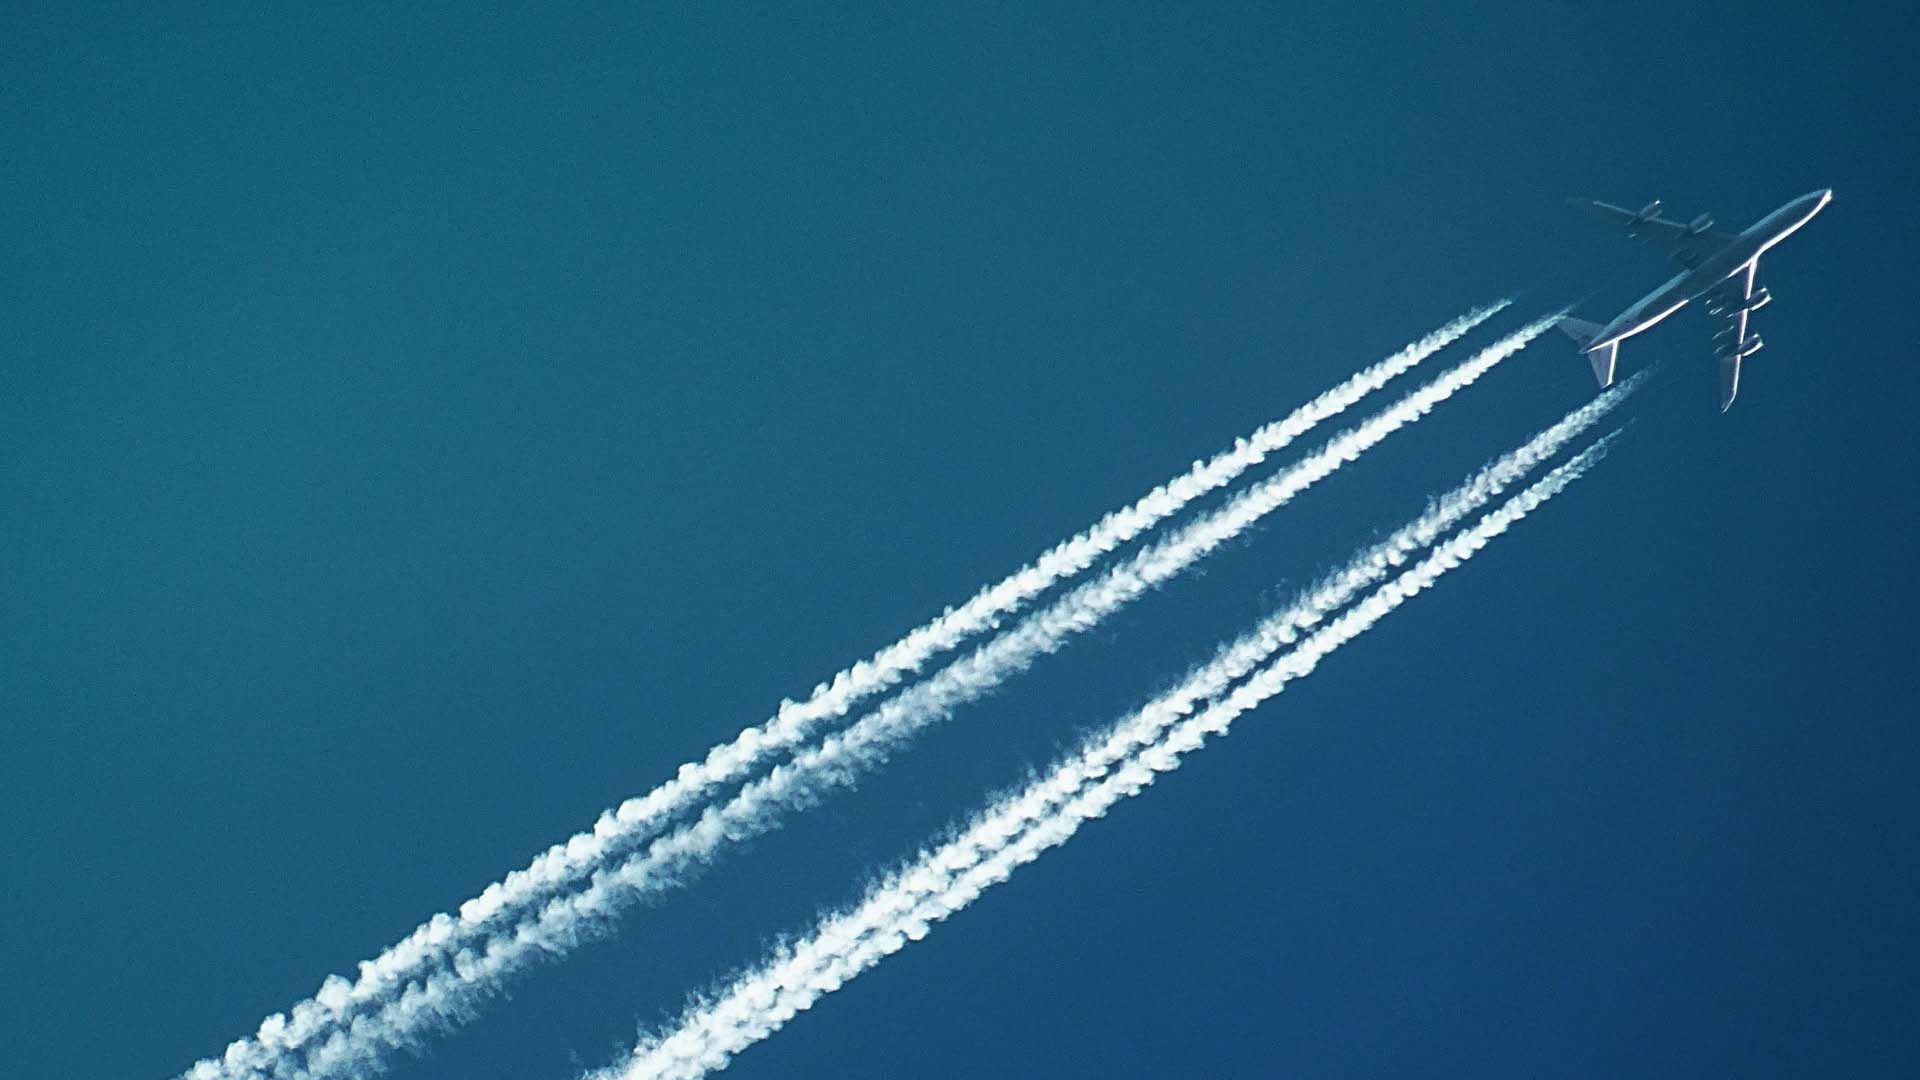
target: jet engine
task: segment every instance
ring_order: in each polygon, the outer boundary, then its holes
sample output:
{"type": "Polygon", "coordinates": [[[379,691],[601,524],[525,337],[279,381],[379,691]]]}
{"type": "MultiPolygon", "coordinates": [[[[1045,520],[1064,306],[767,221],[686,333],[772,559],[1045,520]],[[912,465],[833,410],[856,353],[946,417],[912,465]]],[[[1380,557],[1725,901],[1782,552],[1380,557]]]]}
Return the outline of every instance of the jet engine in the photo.
{"type": "Polygon", "coordinates": [[[1736,313],[1744,308],[1749,313],[1754,312],[1770,303],[1772,298],[1766,286],[1754,290],[1753,294],[1743,301],[1737,298],[1725,299],[1718,297],[1710,297],[1704,303],[1705,310],[1711,315],[1720,316],[1736,313]]]}
{"type": "Polygon", "coordinates": [[[1690,235],[1698,236],[1704,234],[1713,224],[1713,217],[1708,213],[1702,213],[1691,221],[1688,225],[1687,230],[1690,235]]]}
{"type": "Polygon", "coordinates": [[[1636,223],[1646,222],[1656,217],[1663,205],[1661,200],[1657,199],[1652,201],[1635,214],[1636,223]]]}
{"type": "Polygon", "coordinates": [[[1758,352],[1762,349],[1763,344],[1762,340],[1757,334],[1749,339],[1745,346],[1740,350],[1738,355],[1743,359],[1751,356],[1758,352]]]}

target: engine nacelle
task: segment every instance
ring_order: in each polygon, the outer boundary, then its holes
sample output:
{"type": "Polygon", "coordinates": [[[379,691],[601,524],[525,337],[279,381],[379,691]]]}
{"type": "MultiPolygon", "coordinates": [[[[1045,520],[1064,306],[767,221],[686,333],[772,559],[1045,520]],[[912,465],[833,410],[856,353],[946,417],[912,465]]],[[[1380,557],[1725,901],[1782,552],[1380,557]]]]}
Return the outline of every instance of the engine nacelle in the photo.
{"type": "Polygon", "coordinates": [[[1704,234],[1713,224],[1714,218],[1709,213],[1702,213],[1691,221],[1688,225],[1687,230],[1690,235],[1698,236],[1704,234]]]}
{"type": "Polygon", "coordinates": [[[1740,350],[1738,355],[1743,359],[1751,356],[1758,352],[1762,349],[1763,344],[1762,340],[1757,334],[1748,340],[1744,347],[1740,350]]]}
{"type": "Polygon", "coordinates": [[[1654,218],[1659,212],[1663,205],[1661,200],[1655,199],[1636,213],[1635,218],[1636,223],[1646,222],[1654,218]]]}
{"type": "Polygon", "coordinates": [[[1721,316],[1736,313],[1743,309],[1749,313],[1757,311],[1771,302],[1772,297],[1767,288],[1762,287],[1754,290],[1753,294],[1743,301],[1737,298],[1726,300],[1716,297],[1707,298],[1703,305],[1710,315],[1721,316]]]}

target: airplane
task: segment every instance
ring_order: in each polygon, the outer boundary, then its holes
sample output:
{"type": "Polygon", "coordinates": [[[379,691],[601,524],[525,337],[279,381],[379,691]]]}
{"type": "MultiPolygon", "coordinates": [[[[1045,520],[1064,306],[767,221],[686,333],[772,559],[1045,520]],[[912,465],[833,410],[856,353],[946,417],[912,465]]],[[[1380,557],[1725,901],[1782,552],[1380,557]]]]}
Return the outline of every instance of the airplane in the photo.
{"type": "Polygon", "coordinates": [[[1748,333],[1749,315],[1771,301],[1771,293],[1756,283],[1759,257],[1802,226],[1832,200],[1832,189],[1821,189],[1796,198],[1739,234],[1713,230],[1713,217],[1704,213],[1683,224],[1659,216],[1662,204],[1658,199],[1636,211],[1594,200],[1573,199],[1568,202],[1584,211],[1625,224],[1628,235],[1665,248],[1685,269],[1604,326],[1570,317],[1559,324],[1590,360],[1597,382],[1603,388],[1612,384],[1620,341],[1650,328],[1693,300],[1703,300],[1707,312],[1726,321],[1714,336],[1719,366],[1719,402],[1722,413],[1730,407],[1738,391],[1741,361],[1762,349],[1762,338],[1748,333]]]}

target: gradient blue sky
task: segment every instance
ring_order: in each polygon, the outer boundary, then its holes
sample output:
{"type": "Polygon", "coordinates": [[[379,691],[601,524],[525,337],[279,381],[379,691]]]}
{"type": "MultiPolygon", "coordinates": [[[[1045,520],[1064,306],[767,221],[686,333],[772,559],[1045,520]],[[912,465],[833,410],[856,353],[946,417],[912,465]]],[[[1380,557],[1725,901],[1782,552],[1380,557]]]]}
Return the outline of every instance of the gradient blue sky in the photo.
{"type": "MultiPolygon", "coordinates": [[[[1624,350],[1624,367],[1670,360],[1606,466],[1163,783],[737,1063],[738,1076],[1223,1075],[1913,1075],[1920,1070],[1920,814],[1914,651],[1913,27],[1904,6],[1747,3],[1650,7],[978,5],[798,12],[610,6],[503,17],[452,4],[383,12],[8,6],[0,18],[0,309],[0,858],[0,1035],[14,1076],[164,1076],[177,1071],[819,679],[1218,446],[1475,303],[1521,292],[1509,325],[1578,296],[1602,319],[1666,276],[1660,260],[1561,205],[1573,193],[1748,222],[1803,191],[1833,186],[1835,204],[1768,259],[1760,353],[1729,416],[1714,413],[1704,318],[1688,311],[1624,350]]],[[[1583,362],[1546,340],[1238,545],[928,739],[883,776],[755,846],[609,942],[537,975],[395,1077],[570,1076],[861,881],[1083,730],[1136,702],[1435,490],[1591,394],[1583,362]]]]}

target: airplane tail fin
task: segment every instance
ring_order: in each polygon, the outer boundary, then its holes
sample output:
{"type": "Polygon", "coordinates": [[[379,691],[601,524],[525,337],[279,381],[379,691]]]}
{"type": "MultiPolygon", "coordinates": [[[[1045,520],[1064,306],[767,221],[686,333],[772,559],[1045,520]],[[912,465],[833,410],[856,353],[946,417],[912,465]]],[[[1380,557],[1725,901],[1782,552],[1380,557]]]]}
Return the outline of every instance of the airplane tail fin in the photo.
{"type": "Polygon", "coordinates": [[[1603,389],[1613,382],[1619,342],[1613,342],[1598,350],[1591,350],[1587,347],[1598,335],[1602,328],[1599,324],[1574,318],[1563,318],[1558,324],[1559,329],[1575,340],[1589,359],[1598,385],[1603,389]]]}

